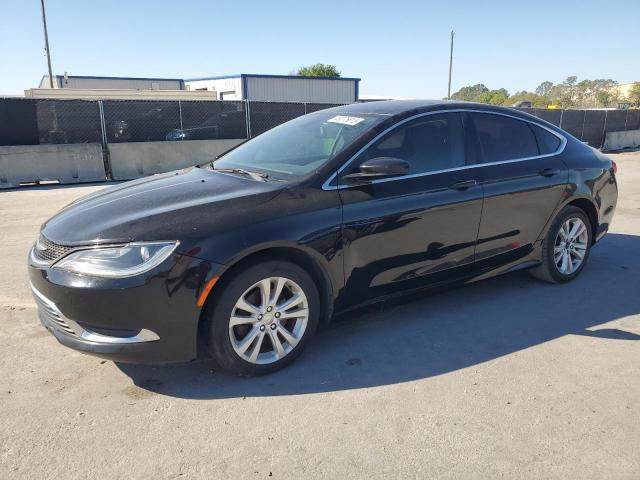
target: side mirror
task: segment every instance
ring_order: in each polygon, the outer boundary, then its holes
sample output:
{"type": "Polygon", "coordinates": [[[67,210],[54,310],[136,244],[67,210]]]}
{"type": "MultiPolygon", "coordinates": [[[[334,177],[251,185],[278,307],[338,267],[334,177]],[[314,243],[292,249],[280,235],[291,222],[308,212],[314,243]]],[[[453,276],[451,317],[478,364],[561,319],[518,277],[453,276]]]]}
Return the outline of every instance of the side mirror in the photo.
{"type": "Polygon", "coordinates": [[[408,161],[393,157],[378,157],[373,159],[364,161],[359,167],[359,171],[345,176],[342,179],[348,183],[365,183],[371,180],[401,176],[408,174],[410,169],[410,165],[408,161]]]}

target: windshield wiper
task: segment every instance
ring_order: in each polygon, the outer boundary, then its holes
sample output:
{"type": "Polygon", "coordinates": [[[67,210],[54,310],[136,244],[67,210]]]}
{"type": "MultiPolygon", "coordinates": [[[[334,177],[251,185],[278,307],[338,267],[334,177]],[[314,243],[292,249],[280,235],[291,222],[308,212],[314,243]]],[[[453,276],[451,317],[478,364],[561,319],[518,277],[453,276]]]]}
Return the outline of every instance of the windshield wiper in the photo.
{"type": "Polygon", "coordinates": [[[258,181],[266,181],[268,175],[264,173],[253,172],[239,168],[215,168],[212,164],[212,169],[219,172],[226,173],[231,173],[244,175],[258,181]]]}

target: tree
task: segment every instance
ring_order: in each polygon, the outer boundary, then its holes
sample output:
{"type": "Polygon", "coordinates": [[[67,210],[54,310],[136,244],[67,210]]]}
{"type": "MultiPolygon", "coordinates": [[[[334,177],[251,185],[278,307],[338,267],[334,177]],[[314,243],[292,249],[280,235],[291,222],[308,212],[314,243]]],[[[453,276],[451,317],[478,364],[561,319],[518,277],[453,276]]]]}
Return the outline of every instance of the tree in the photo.
{"type": "Polygon", "coordinates": [[[486,103],[486,104],[490,103],[492,97],[492,93],[489,91],[485,91],[487,92],[482,92],[480,95],[473,99],[468,101],[472,101],[482,103],[486,103]]]}
{"type": "Polygon", "coordinates": [[[463,87],[452,95],[451,98],[456,100],[471,101],[481,101],[480,98],[482,95],[489,92],[489,89],[483,84],[475,84],[477,85],[463,87]]]}
{"type": "Polygon", "coordinates": [[[590,80],[583,80],[576,84],[575,89],[575,99],[577,104],[581,107],[585,107],[585,103],[589,103],[591,95],[593,94],[592,83],[590,80]]]}
{"type": "Polygon", "coordinates": [[[595,94],[595,98],[598,106],[609,107],[613,101],[614,95],[610,91],[606,90],[598,90],[595,94]]]}
{"type": "Polygon", "coordinates": [[[488,103],[495,105],[503,105],[508,98],[509,94],[507,90],[503,88],[491,91],[491,96],[488,103]]]}
{"type": "Polygon", "coordinates": [[[587,106],[608,107],[616,103],[618,99],[619,93],[617,87],[617,82],[611,79],[596,79],[591,82],[591,88],[592,98],[587,106]]]}
{"type": "Polygon", "coordinates": [[[535,92],[538,96],[547,98],[549,95],[554,85],[553,82],[549,81],[544,81],[536,88],[535,92]]]}
{"type": "Polygon", "coordinates": [[[497,90],[490,90],[483,84],[475,84],[477,85],[463,87],[458,91],[453,94],[451,98],[457,100],[470,101],[498,105],[503,105],[509,96],[509,94],[506,89],[502,88],[497,90]]]}
{"type": "Polygon", "coordinates": [[[530,101],[533,107],[546,108],[551,102],[550,100],[536,93],[525,91],[519,91],[521,92],[516,92],[513,96],[509,97],[505,102],[506,105],[513,105],[518,102],[523,101],[530,101]]]}
{"type": "Polygon", "coordinates": [[[299,67],[295,75],[310,77],[341,77],[341,72],[333,65],[318,63],[317,64],[304,67],[299,67]]]}
{"type": "MultiPolygon", "coordinates": [[[[562,83],[554,84],[550,81],[543,82],[536,88],[535,93],[523,90],[510,96],[506,89],[491,90],[483,84],[472,85],[463,87],[452,95],[452,99],[477,102],[498,105],[512,105],[521,101],[529,101],[535,107],[540,107],[544,108],[552,104],[559,105],[564,108],[573,107],[591,108],[596,107],[607,107],[614,106],[620,99],[620,93],[617,87],[618,83],[612,79],[578,80],[578,76],[569,76],[562,83]]],[[[636,82],[629,93],[629,101],[640,106],[640,82],[636,82]]]]}
{"type": "Polygon", "coordinates": [[[577,76],[568,76],[565,80],[561,85],[556,85],[554,88],[558,91],[556,93],[558,102],[564,107],[575,106],[576,104],[575,92],[574,91],[577,80],[577,76]]]}
{"type": "Polygon", "coordinates": [[[628,99],[633,103],[640,105],[640,82],[634,82],[629,91],[628,95],[628,99]]]}

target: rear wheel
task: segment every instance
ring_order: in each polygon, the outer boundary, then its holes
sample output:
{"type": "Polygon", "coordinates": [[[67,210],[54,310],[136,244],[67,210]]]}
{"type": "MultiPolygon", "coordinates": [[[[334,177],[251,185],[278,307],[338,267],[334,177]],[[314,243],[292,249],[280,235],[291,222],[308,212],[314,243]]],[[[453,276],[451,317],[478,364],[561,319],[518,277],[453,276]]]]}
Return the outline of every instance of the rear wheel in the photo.
{"type": "Polygon", "coordinates": [[[221,291],[213,294],[219,295],[206,315],[206,338],[212,354],[220,365],[227,370],[240,374],[257,375],[275,371],[291,363],[301,352],[305,344],[314,335],[319,319],[319,297],[316,285],[307,272],[294,264],[281,261],[268,261],[248,268],[235,275],[221,291]]]}
{"type": "Polygon", "coordinates": [[[579,275],[586,263],[590,252],[592,241],[592,228],[588,217],[582,209],[570,206],[562,210],[553,223],[543,243],[542,264],[530,271],[533,276],[542,280],[554,283],[562,283],[570,281],[579,275]]]}

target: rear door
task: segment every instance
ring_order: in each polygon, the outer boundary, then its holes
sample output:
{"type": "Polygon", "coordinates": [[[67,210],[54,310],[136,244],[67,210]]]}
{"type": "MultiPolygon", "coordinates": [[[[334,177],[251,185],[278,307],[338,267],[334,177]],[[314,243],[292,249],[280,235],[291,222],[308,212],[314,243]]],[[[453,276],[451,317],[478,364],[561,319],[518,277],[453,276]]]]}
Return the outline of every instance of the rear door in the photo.
{"type": "Polygon", "coordinates": [[[527,255],[560,201],[568,185],[568,169],[557,154],[563,149],[565,140],[557,134],[539,125],[502,114],[473,112],[469,114],[477,141],[479,164],[478,169],[485,196],[476,252],[477,265],[507,263],[527,255]]]}

